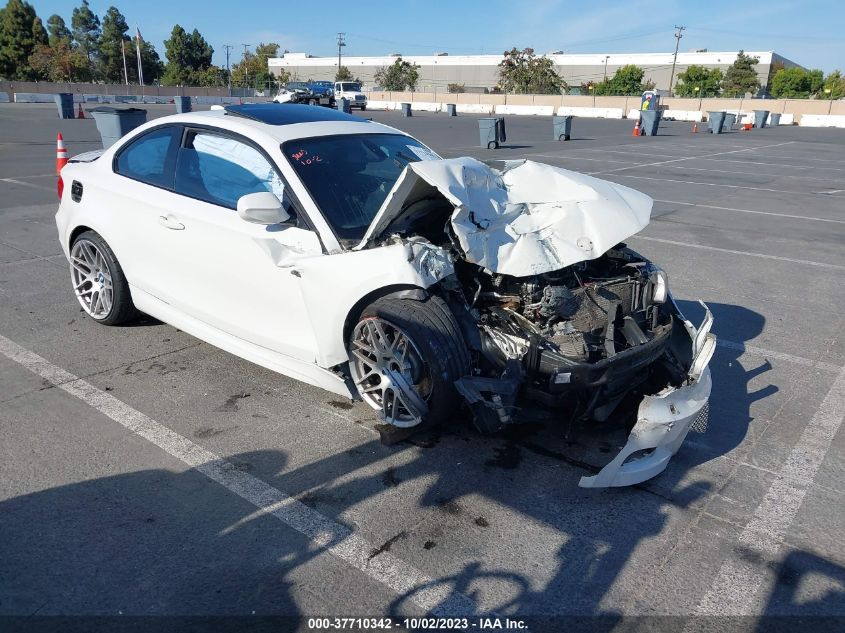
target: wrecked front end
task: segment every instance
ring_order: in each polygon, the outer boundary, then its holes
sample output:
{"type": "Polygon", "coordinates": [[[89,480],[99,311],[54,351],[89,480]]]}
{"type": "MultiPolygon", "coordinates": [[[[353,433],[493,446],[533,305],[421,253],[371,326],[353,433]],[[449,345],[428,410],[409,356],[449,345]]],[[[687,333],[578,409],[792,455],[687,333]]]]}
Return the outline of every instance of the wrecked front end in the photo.
{"type": "Polygon", "coordinates": [[[523,161],[485,165],[469,158],[413,164],[394,189],[369,238],[387,234],[393,239],[424,239],[453,259],[455,271],[428,290],[441,293],[457,319],[473,357],[472,372],[456,381],[455,387],[469,405],[478,429],[493,433],[516,421],[522,408],[537,405],[552,410],[565,427],[616,422],[630,425],[629,439],[618,455],[595,476],[581,478],[581,487],[624,486],[642,482],[662,472],[697,418],[706,415],[711,386],[708,364],[715,347],[710,311],[697,329],[681,313],[670,294],[667,273],[621,242],[647,225],[653,201],[647,196],[625,187],[545,165],[523,161]]]}
{"type": "Polygon", "coordinates": [[[455,385],[471,407],[477,427],[491,433],[514,421],[521,408],[531,402],[559,411],[560,421],[584,424],[604,423],[611,419],[633,424],[628,442],[616,458],[595,476],[582,478],[580,485],[587,487],[623,486],[638,483],[662,472],[698,416],[705,415],[710,389],[708,364],[716,342],[709,330],[713,320],[709,312],[698,330],[685,319],[670,296],[665,273],[633,251],[621,245],[597,259],[573,265],[561,270],[525,278],[494,274],[462,262],[456,268],[457,283],[451,294],[454,312],[463,316],[465,337],[478,353],[474,374],[461,378],[455,385]]]}

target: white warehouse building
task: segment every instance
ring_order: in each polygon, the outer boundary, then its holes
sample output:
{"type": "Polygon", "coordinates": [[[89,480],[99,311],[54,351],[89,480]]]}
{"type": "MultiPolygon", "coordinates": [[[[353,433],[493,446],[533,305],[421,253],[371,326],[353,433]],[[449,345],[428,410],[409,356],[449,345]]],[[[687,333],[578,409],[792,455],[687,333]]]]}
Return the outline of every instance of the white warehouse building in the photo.
{"type": "MultiPolygon", "coordinates": [[[[658,90],[668,90],[673,62],[673,53],[657,53],[548,54],[556,70],[571,87],[578,87],[583,83],[600,81],[606,76],[612,76],[617,69],[625,65],[633,64],[645,69],[645,79],[654,81],[658,90]]],[[[461,84],[469,92],[483,92],[495,87],[498,82],[498,65],[503,59],[502,55],[452,55],[442,53],[434,55],[422,56],[414,55],[402,56],[404,60],[418,65],[420,76],[417,89],[421,91],[447,91],[448,84],[461,84]]],[[[282,56],[268,59],[269,71],[277,76],[284,70],[288,72],[293,80],[334,80],[338,65],[337,57],[317,57],[302,53],[286,53],[282,56]]],[[[370,90],[378,88],[374,80],[375,73],[380,69],[393,63],[398,54],[384,56],[364,57],[343,57],[341,63],[370,90]]],[[[674,78],[692,64],[725,71],[735,60],[739,52],[720,52],[678,52],[674,78]]],[[[772,51],[748,51],[748,55],[759,59],[756,69],[761,86],[766,89],[771,67],[778,62],[787,67],[798,65],[772,51]]]]}

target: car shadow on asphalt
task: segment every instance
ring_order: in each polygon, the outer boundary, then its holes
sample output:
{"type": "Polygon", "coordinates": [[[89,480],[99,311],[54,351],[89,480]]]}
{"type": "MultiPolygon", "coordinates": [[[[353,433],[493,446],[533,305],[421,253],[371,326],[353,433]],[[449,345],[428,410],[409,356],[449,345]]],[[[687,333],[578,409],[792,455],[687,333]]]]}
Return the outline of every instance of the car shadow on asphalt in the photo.
{"type": "MultiPolygon", "coordinates": [[[[712,482],[689,475],[690,469],[735,448],[746,435],[752,403],[775,392],[773,387],[749,393],[748,380],[767,370],[766,363],[746,370],[738,352],[727,350],[713,360],[714,398],[731,400],[731,420],[717,419],[707,432],[714,440],[681,450],[661,476],[634,488],[588,490],[577,487],[578,478],[599,468],[585,446],[589,438],[568,438],[559,425],[542,423],[493,437],[478,436],[463,419],[447,430],[432,432],[392,447],[374,440],[291,469],[285,451],[267,450],[229,455],[226,461],[294,497],[311,508],[358,533],[348,517],[366,509],[401,518],[406,490],[416,507],[414,525],[399,524],[383,544],[373,543],[370,560],[391,549],[394,555],[420,568],[449,570],[433,576],[430,585],[466,596],[476,605],[476,615],[495,613],[517,616],[561,615],[602,616],[588,621],[593,630],[612,630],[622,614],[605,606],[605,598],[626,570],[630,560],[665,530],[672,515],[696,505],[711,490],[712,482]],[[535,533],[551,531],[562,544],[539,578],[528,574],[519,556],[502,561],[498,551],[546,546],[521,543],[519,520],[535,533]],[[480,497],[493,512],[482,515],[473,499],[480,497]]],[[[322,551],[304,536],[190,469],[180,472],[156,469],[98,478],[16,497],[0,504],[0,577],[7,579],[0,590],[0,613],[29,614],[43,608],[46,613],[113,614],[116,608],[133,615],[302,615],[307,593],[295,590],[304,583],[322,584],[313,574],[331,573],[318,558],[322,551]]],[[[765,320],[758,314],[738,306],[711,303],[718,330],[734,340],[748,340],[761,332],[765,320]]],[[[391,601],[391,615],[415,615],[414,599],[425,588],[420,585],[391,601]]],[[[346,592],[355,605],[355,592],[366,590],[338,580],[316,593],[346,592]]],[[[531,630],[560,630],[559,620],[546,627],[541,622],[531,630]]],[[[680,302],[694,323],[696,304],[680,302]]],[[[619,447],[608,445],[602,453],[608,461],[619,447]]]]}

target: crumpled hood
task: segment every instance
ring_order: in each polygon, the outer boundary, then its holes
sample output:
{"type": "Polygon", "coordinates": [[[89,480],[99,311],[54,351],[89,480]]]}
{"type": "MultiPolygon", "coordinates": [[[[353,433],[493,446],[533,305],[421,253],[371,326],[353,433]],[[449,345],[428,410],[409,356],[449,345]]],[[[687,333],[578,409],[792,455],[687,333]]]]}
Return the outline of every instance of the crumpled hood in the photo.
{"type": "Polygon", "coordinates": [[[411,203],[432,196],[434,188],[456,206],[450,221],[466,260],[497,273],[522,277],[554,271],[584,260],[595,259],[620,242],[643,229],[649,222],[653,201],[649,196],[624,186],[553,166],[526,160],[495,161],[485,164],[471,157],[452,159],[426,160],[409,164],[395,184],[357,249],[388,232],[411,203]]]}

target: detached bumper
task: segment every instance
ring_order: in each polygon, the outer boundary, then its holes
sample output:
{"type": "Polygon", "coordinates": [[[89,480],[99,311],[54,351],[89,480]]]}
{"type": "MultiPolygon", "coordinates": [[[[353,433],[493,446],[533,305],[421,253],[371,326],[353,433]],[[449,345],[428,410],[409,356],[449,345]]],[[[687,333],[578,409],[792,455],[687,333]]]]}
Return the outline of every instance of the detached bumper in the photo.
{"type": "Polygon", "coordinates": [[[707,406],[711,388],[710,369],[706,368],[697,382],[677,389],[671,388],[658,395],[645,397],[639,408],[637,422],[630,433],[628,441],[620,453],[595,476],[581,478],[579,485],[583,487],[612,487],[633,485],[647,480],[661,473],[667,466],[670,459],[679,449],[692,425],[699,417],[707,416],[707,406]]]}
{"type": "Polygon", "coordinates": [[[591,488],[627,486],[643,482],[659,474],[666,468],[671,457],[677,452],[693,424],[704,422],[708,412],[708,402],[712,386],[708,364],[715,350],[716,338],[710,331],[713,321],[712,315],[706,305],[701,303],[705,310],[704,320],[697,329],[675,309],[690,337],[691,349],[691,362],[687,382],[681,387],[668,387],[654,396],[645,396],[638,410],[637,421],[629,435],[628,441],[619,454],[596,475],[581,478],[579,486],[591,488]]]}

